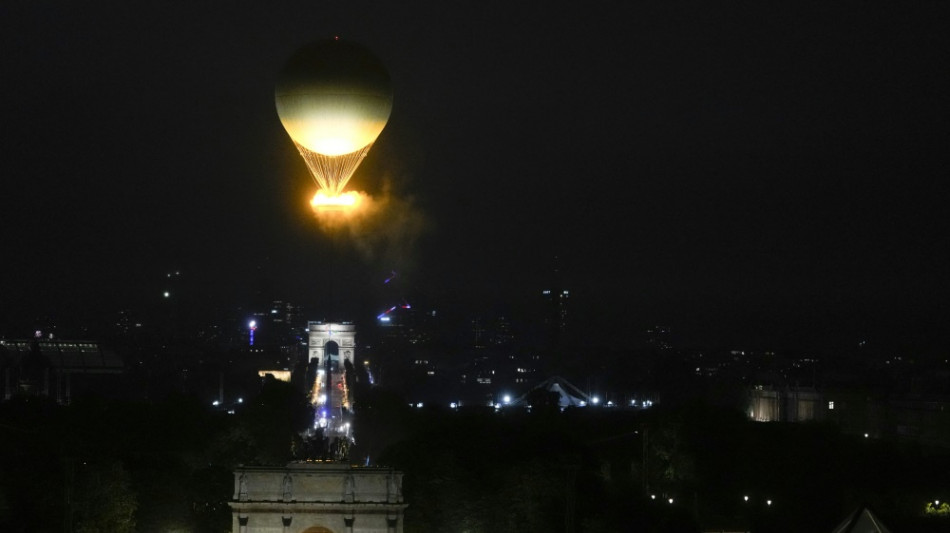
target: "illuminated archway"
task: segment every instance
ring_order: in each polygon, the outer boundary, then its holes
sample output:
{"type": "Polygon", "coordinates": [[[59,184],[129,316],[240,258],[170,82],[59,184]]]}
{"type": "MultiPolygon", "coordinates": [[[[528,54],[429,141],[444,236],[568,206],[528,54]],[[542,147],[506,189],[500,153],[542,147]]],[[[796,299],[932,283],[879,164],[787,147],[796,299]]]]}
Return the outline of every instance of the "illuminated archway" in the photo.
{"type": "Polygon", "coordinates": [[[307,529],[300,533],[333,533],[333,531],[327,528],[318,526],[314,526],[316,527],[311,527],[307,529]]]}

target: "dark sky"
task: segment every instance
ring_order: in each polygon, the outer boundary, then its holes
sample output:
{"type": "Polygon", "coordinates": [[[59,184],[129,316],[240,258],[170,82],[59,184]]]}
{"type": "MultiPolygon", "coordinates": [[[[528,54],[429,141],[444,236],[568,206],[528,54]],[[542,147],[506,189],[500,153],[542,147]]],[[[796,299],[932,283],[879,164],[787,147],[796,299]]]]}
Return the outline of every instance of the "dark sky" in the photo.
{"type": "Polygon", "coordinates": [[[211,2],[41,2],[8,0],[0,4],[0,171],[3,179],[1,304],[4,333],[19,337],[23,316],[101,313],[155,299],[165,271],[182,269],[210,301],[240,301],[266,278],[276,296],[317,308],[351,295],[374,306],[378,284],[395,268],[407,295],[474,309],[516,307],[550,285],[555,255],[577,325],[599,338],[620,339],[655,322],[670,325],[690,342],[732,345],[818,347],[869,339],[947,350],[950,298],[947,199],[949,11],[943,2],[877,3],[713,2],[211,2]],[[335,35],[361,43],[380,56],[394,80],[394,114],[349,188],[388,196],[386,220],[349,237],[322,235],[305,204],[315,187],[274,111],[273,85],[284,60],[301,44],[335,35]]]}

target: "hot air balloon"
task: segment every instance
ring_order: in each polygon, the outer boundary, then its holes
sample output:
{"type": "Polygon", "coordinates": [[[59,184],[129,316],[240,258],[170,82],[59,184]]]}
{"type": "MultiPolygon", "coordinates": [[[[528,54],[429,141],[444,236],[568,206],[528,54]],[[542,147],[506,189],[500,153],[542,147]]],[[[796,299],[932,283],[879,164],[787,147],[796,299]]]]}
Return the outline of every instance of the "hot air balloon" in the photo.
{"type": "Polygon", "coordinates": [[[354,43],[337,40],[325,40],[306,45],[293,54],[279,75],[275,91],[276,109],[281,122],[301,154],[322,194],[332,197],[338,196],[387,123],[392,107],[392,88],[389,74],[378,59],[365,48],[354,43]]]}

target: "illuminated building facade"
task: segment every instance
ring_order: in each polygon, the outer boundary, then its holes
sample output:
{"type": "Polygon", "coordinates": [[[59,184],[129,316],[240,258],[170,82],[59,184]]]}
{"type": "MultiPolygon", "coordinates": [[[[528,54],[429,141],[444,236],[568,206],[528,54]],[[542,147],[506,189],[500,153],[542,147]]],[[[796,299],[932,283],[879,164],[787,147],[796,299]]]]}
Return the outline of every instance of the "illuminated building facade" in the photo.
{"type": "Polygon", "coordinates": [[[773,389],[762,386],[757,386],[751,391],[748,412],[750,419],[759,422],[801,422],[819,419],[821,411],[819,408],[821,397],[814,389],[796,388],[773,389]]]}
{"type": "Polygon", "coordinates": [[[359,467],[335,463],[292,463],[284,467],[245,467],[234,471],[234,491],[231,503],[233,533],[284,533],[288,532],[317,533],[401,533],[403,529],[403,514],[406,507],[402,494],[402,472],[380,467],[359,467]]]}

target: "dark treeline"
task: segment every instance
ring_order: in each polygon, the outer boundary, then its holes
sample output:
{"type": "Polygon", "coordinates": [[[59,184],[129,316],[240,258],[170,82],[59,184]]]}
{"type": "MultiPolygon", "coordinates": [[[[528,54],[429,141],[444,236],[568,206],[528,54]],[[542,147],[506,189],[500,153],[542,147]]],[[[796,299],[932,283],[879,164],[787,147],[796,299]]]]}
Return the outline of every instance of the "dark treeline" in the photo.
{"type": "Polygon", "coordinates": [[[512,531],[657,532],[747,528],[752,531],[830,531],[860,505],[867,505],[894,531],[942,531],[949,526],[945,518],[924,516],[925,505],[947,489],[950,454],[947,450],[926,450],[916,446],[843,435],[830,424],[760,424],[747,421],[740,412],[698,402],[644,411],[582,410],[559,412],[458,413],[418,410],[410,414],[411,437],[390,448],[384,460],[406,470],[407,532],[446,531],[454,527],[469,531],[512,531]]]}
{"type": "MultiPolygon", "coordinates": [[[[860,505],[868,505],[892,531],[946,531],[947,518],[924,515],[925,504],[947,492],[950,451],[925,449],[917,445],[843,434],[830,424],[760,424],[749,422],[737,409],[696,401],[638,411],[592,408],[560,411],[538,396],[533,411],[515,410],[410,408],[401,395],[379,388],[363,389],[356,401],[356,443],[349,452],[349,462],[390,465],[405,471],[406,533],[442,531],[487,531],[654,532],[744,528],[754,531],[829,531],[860,505]]],[[[17,397],[0,405],[0,531],[150,532],[169,531],[224,532],[230,529],[229,501],[233,491],[232,469],[239,464],[282,464],[295,459],[317,458],[327,450],[300,435],[312,415],[302,393],[292,385],[270,380],[232,416],[186,396],[170,396],[160,401],[138,402],[84,398],[64,408],[37,397],[17,397]]]]}
{"type": "Polygon", "coordinates": [[[206,403],[186,396],[169,396],[158,402],[130,401],[88,397],[62,407],[41,396],[20,396],[0,404],[0,530],[15,532],[164,532],[171,531],[230,532],[230,511],[227,504],[233,493],[232,469],[239,464],[285,464],[302,441],[299,434],[312,419],[305,398],[292,385],[272,380],[265,383],[259,394],[233,415],[209,409],[206,403]]]}

